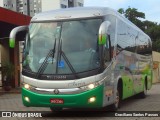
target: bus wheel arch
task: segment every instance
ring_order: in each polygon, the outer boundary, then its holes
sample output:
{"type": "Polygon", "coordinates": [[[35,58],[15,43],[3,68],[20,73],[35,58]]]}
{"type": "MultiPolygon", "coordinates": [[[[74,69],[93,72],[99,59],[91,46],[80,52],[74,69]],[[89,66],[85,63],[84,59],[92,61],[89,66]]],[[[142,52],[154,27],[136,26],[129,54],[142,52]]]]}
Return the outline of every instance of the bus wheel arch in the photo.
{"type": "Polygon", "coordinates": [[[144,90],[144,98],[145,98],[147,94],[148,84],[148,80],[146,75],[144,82],[144,88],[143,86],[144,90]]]}
{"type": "Polygon", "coordinates": [[[148,88],[148,81],[147,76],[145,76],[144,83],[144,84],[146,87],[147,90],[148,88]]]}
{"type": "Polygon", "coordinates": [[[115,94],[114,92],[115,95],[114,102],[111,106],[113,111],[116,111],[120,106],[122,98],[123,90],[123,83],[121,78],[120,78],[117,83],[115,90],[115,94]]]}
{"type": "Polygon", "coordinates": [[[119,93],[119,104],[118,106],[119,108],[123,97],[123,81],[121,77],[118,81],[117,85],[117,89],[119,93]]]}
{"type": "Polygon", "coordinates": [[[146,86],[148,85],[147,76],[145,76],[143,88],[143,90],[139,95],[140,98],[146,98],[147,92],[148,87],[146,86]]]}

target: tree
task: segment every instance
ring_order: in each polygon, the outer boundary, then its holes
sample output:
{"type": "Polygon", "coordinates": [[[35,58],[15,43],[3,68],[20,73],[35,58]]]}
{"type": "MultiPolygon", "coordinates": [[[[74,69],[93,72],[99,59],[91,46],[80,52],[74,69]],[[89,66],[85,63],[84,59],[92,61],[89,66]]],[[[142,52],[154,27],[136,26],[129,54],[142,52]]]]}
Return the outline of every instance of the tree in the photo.
{"type": "Polygon", "coordinates": [[[118,11],[119,13],[124,14],[125,12],[123,8],[120,8],[118,11]]]}
{"type": "Polygon", "coordinates": [[[122,14],[129,20],[139,27],[140,29],[144,30],[143,25],[144,27],[143,22],[138,18],[142,18],[145,19],[145,14],[142,12],[137,11],[137,9],[135,8],[130,8],[129,6],[129,8],[125,10],[122,8],[121,8],[117,11],[122,14]]]}
{"type": "Polygon", "coordinates": [[[136,8],[132,8],[128,7],[130,8],[126,9],[125,13],[125,17],[129,19],[130,21],[135,22],[138,20],[140,19],[138,18],[142,18],[145,19],[145,14],[142,12],[138,12],[136,8]]]}
{"type": "Polygon", "coordinates": [[[145,13],[141,12],[140,12],[135,8],[130,8],[129,6],[129,8],[125,10],[122,8],[121,8],[117,11],[126,17],[126,18],[132,22],[147,34],[149,35],[152,40],[152,47],[154,51],[160,52],[160,33],[159,35],[160,28],[160,24],[157,24],[156,22],[148,21],[149,20],[144,21],[140,20],[145,18],[145,13]]]}
{"type": "Polygon", "coordinates": [[[160,39],[160,34],[159,33],[160,29],[160,25],[159,25],[156,23],[149,21],[144,21],[144,25],[146,29],[145,28],[145,33],[146,33],[154,40],[152,41],[157,41],[155,40],[160,39]]]}
{"type": "Polygon", "coordinates": [[[160,39],[158,39],[152,42],[152,47],[153,51],[155,51],[160,52],[160,39]]]}

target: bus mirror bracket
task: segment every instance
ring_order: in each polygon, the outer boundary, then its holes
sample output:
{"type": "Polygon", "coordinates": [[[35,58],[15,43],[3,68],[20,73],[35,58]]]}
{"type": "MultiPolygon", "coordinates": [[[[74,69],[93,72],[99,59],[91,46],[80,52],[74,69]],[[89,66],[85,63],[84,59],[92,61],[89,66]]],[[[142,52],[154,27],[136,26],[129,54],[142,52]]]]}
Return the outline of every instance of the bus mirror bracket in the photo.
{"type": "Polygon", "coordinates": [[[15,41],[17,33],[23,31],[27,31],[28,30],[28,26],[20,26],[15,28],[10,32],[9,41],[9,46],[12,48],[16,47],[15,46],[15,41]]]}
{"type": "Polygon", "coordinates": [[[111,24],[109,21],[105,21],[100,25],[99,32],[98,43],[99,45],[103,45],[106,44],[107,39],[108,35],[107,37],[108,32],[107,34],[108,30],[108,29],[111,24]]]}
{"type": "Polygon", "coordinates": [[[102,72],[104,69],[104,61],[105,63],[104,58],[104,46],[107,42],[108,36],[108,32],[109,26],[112,24],[108,21],[105,21],[100,25],[99,32],[98,42],[99,46],[99,56],[100,54],[99,58],[100,56],[100,60],[101,66],[100,64],[101,67],[102,72]]]}

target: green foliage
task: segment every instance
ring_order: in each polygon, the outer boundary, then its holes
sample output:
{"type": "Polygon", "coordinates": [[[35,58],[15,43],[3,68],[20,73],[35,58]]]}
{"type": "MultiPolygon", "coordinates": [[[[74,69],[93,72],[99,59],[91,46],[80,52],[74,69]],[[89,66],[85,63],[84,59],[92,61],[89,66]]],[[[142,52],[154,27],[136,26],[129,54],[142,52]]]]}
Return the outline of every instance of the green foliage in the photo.
{"type": "Polygon", "coordinates": [[[11,62],[7,62],[3,64],[5,65],[2,66],[2,71],[4,75],[5,76],[10,79],[14,76],[14,66],[11,62]]]}
{"type": "Polygon", "coordinates": [[[125,12],[123,8],[120,8],[118,11],[119,13],[124,14],[125,12]]]}
{"type": "Polygon", "coordinates": [[[136,8],[129,8],[131,7],[127,8],[125,11],[123,8],[121,8],[117,11],[122,14],[129,20],[136,25],[141,29],[144,30],[143,26],[144,26],[142,21],[139,19],[145,19],[145,14],[143,12],[139,12],[136,8]]]}
{"type": "Polygon", "coordinates": [[[160,33],[159,35],[160,30],[160,26],[158,25],[156,26],[147,27],[149,28],[144,31],[154,40],[152,41],[154,41],[158,39],[160,39],[160,33]]]}
{"type": "Polygon", "coordinates": [[[145,18],[145,14],[142,12],[138,12],[137,9],[133,8],[128,7],[130,8],[126,9],[125,13],[125,17],[129,19],[129,20],[134,22],[135,21],[139,19],[137,18],[145,18]]]}
{"type": "Polygon", "coordinates": [[[153,51],[155,51],[160,52],[160,39],[156,39],[158,40],[153,41],[152,46],[153,51]]]}
{"type": "Polygon", "coordinates": [[[160,52],[160,24],[157,24],[156,22],[148,21],[149,20],[144,21],[140,20],[145,18],[145,13],[141,12],[140,12],[135,8],[130,8],[129,6],[129,8],[125,10],[122,8],[121,8],[117,11],[122,14],[129,20],[137,26],[147,34],[149,35],[153,42],[152,45],[153,50],[159,52],[160,52]]]}

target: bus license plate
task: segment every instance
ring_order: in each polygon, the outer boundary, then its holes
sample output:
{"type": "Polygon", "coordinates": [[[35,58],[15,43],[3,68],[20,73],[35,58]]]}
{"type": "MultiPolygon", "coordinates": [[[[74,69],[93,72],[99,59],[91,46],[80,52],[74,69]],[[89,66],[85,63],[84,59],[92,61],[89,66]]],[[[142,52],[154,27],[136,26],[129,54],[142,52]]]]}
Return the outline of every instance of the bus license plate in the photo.
{"type": "Polygon", "coordinates": [[[64,100],[62,99],[50,99],[50,103],[59,104],[64,104],[64,100]]]}

